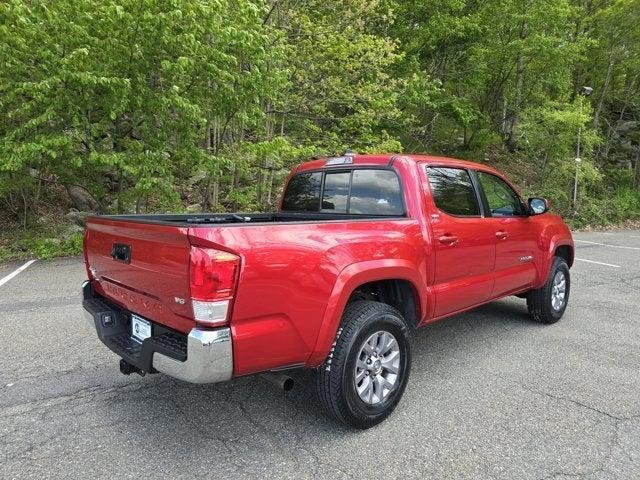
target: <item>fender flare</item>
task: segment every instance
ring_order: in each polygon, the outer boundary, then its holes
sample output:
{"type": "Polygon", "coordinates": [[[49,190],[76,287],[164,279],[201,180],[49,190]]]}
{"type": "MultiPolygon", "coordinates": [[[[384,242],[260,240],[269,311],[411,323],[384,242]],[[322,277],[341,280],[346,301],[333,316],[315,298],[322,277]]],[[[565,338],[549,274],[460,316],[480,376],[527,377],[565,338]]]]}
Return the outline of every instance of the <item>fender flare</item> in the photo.
{"type": "Polygon", "coordinates": [[[306,364],[310,367],[318,366],[323,363],[330,351],[334,342],[346,303],[355,289],[364,284],[375,281],[388,280],[405,280],[411,283],[416,293],[421,315],[424,316],[426,309],[426,295],[427,289],[424,281],[419,274],[416,265],[406,260],[398,259],[383,259],[360,262],[348,265],[338,275],[326,306],[314,348],[306,364]]]}
{"type": "Polygon", "coordinates": [[[571,238],[561,233],[559,233],[552,236],[548,243],[548,247],[544,249],[546,254],[543,261],[541,273],[538,283],[534,288],[539,288],[545,283],[557,249],[562,246],[566,246],[570,247],[573,257],[575,257],[575,247],[571,238]]]}

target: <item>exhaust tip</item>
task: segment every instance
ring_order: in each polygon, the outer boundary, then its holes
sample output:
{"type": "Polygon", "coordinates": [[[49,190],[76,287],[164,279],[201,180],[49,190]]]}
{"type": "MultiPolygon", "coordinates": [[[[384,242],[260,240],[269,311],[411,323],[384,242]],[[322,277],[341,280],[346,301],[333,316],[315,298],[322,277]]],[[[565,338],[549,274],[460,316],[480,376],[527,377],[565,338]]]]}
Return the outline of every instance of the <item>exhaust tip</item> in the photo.
{"type": "Polygon", "coordinates": [[[279,388],[285,391],[290,391],[295,387],[295,382],[292,378],[287,375],[280,373],[268,372],[258,375],[263,379],[273,384],[279,388]]]}
{"type": "Polygon", "coordinates": [[[283,382],[282,387],[284,391],[290,391],[294,388],[295,382],[291,377],[287,377],[283,382]]]}

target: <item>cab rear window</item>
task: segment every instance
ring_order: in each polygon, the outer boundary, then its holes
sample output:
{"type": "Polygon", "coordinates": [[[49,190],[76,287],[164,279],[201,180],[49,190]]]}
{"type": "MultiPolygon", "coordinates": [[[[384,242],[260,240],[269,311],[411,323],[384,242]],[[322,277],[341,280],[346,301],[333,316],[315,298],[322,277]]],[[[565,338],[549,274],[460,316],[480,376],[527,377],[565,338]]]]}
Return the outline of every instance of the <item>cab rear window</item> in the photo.
{"type": "Polygon", "coordinates": [[[400,216],[404,214],[404,209],[399,179],[394,171],[382,169],[355,169],[335,171],[306,173],[301,173],[292,177],[285,191],[282,207],[282,211],[299,212],[314,212],[390,216],[400,216]]]}
{"type": "Polygon", "coordinates": [[[285,211],[308,212],[317,212],[319,208],[322,176],[322,172],[315,172],[313,173],[304,173],[298,174],[292,177],[288,184],[284,195],[282,209],[285,211]]]}

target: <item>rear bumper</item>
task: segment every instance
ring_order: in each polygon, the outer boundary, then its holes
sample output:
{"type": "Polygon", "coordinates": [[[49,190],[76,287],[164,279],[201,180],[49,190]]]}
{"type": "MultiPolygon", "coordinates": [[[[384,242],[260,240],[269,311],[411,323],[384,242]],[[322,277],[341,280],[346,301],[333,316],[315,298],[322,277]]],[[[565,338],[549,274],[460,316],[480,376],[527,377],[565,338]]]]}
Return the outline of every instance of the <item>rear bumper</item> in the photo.
{"type": "Polygon", "coordinates": [[[178,379],[193,383],[215,383],[231,379],[233,374],[233,357],[231,331],[226,327],[213,330],[192,329],[188,335],[178,333],[152,322],[152,336],[140,342],[130,337],[131,313],[120,308],[106,299],[94,293],[89,282],[84,282],[83,287],[83,306],[86,319],[90,327],[104,344],[126,361],[147,373],[161,372],[178,379]]]}

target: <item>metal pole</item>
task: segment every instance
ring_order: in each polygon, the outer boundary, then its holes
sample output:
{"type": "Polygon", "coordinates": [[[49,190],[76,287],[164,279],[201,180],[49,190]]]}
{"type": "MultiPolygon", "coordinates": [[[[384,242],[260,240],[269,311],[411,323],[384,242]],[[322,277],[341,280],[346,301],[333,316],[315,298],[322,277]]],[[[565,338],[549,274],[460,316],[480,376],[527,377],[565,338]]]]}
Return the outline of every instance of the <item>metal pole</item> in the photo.
{"type": "Polygon", "coordinates": [[[581,133],[581,126],[582,104],[582,98],[580,95],[579,100],[579,125],[577,137],[577,142],[575,164],[575,176],[574,180],[573,201],[572,201],[574,212],[577,210],[577,201],[578,179],[578,169],[580,161],[580,155],[581,133]]]}

